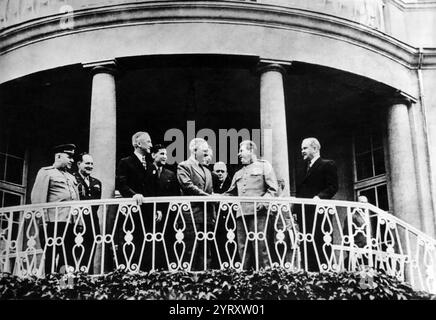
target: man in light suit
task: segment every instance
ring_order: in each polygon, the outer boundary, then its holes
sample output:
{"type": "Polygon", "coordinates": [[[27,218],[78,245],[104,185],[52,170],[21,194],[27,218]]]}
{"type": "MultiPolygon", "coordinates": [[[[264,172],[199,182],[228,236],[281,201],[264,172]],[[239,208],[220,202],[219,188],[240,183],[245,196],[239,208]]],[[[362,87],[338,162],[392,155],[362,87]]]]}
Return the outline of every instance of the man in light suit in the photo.
{"type": "MultiPolygon", "coordinates": [[[[243,166],[233,177],[231,186],[223,195],[262,197],[269,198],[277,196],[278,186],[276,176],[271,165],[268,161],[258,159],[256,154],[257,146],[253,141],[245,140],[240,143],[239,157],[243,166]]],[[[269,263],[267,248],[267,244],[265,240],[267,233],[268,205],[261,203],[257,203],[255,208],[255,202],[241,202],[241,208],[237,212],[237,236],[239,256],[243,262],[244,269],[248,269],[255,266],[256,247],[255,242],[257,242],[259,267],[266,267],[269,263]],[[247,243],[247,231],[258,233],[263,232],[265,236],[264,239],[250,240],[247,243]]]]}
{"type": "MultiPolygon", "coordinates": [[[[212,174],[204,165],[204,158],[209,155],[208,143],[204,139],[198,138],[194,138],[190,143],[189,147],[191,155],[187,160],[180,163],[177,169],[177,177],[184,196],[210,196],[213,192],[212,174]]],[[[186,251],[184,255],[184,261],[189,261],[193,253],[193,261],[191,267],[192,270],[204,270],[204,241],[197,241],[197,245],[195,249],[193,248],[194,242],[196,236],[193,221],[194,220],[196,230],[204,232],[213,230],[214,222],[214,209],[211,203],[206,204],[206,212],[204,210],[205,207],[203,202],[191,202],[192,216],[189,210],[183,212],[186,225],[185,236],[184,240],[186,245],[186,251]],[[204,216],[206,214],[206,220],[207,230],[204,230],[204,216]]],[[[211,255],[210,251],[212,244],[208,242],[208,248],[207,261],[211,255]]]]}
{"type": "MultiPolygon", "coordinates": [[[[302,155],[307,164],[304,172],[300,172],[297,187],[297,197],[302,198],[325,199],[331,199],[336,193],[338,189],[338,180],[336,163],[333,160],[323,159],[320,156],[321,145],[316,138],[307,138],[302,141],[301,150],[302,155]]],[[[313,227],[315,222],[315,230],[313,236],[314,243],[307,242],[307,252],[308,264],[305,266],[307,271],[319,271],[321,264],[326,263],[331,251],[329,246],[324,246],[326,253],[323,252],[324,235],[321,229],[321,224],[323,216],[318,214],[315,219],[316,210],[314,205],[305,205],[304,208],[305,223],[303,224],[301,207],[296,207],[298,224],[301,232],[312,233],[313,227]],[[314,251],[318,251],[319,263],[314,251]]],[[[304,253],[304,248],[302,245],[302,252],[304,253]]],[[[301,260],[304,262],[304,254],[301,260]]]]}

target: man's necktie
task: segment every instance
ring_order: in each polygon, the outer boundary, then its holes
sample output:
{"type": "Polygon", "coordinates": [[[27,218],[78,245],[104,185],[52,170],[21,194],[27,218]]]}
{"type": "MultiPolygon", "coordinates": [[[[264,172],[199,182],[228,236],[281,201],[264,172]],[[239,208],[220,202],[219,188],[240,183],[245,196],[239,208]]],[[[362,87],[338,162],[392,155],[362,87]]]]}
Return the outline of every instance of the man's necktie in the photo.
{"type": "Polygon", "coordinates": [[[146,160],[145,156],[142,156],[142,161],[141,161],[144,168],[145,170],[147,167],[146,160]]]}
{"type": "Polygon", "coordinates": [[[159,167],[157,171],[158,178],[160,178],[161,173],[162,171],[162,167],[159,167]]]}

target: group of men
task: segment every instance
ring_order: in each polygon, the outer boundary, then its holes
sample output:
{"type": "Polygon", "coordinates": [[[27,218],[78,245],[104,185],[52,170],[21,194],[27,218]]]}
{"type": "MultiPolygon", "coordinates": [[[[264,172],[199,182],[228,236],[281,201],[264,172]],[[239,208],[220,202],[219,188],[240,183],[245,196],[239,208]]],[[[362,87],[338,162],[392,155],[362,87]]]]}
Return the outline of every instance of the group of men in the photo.
{"type": "MultiPolygon", "coordinates": [[[[187,262],[193,271],[211,267],[220,267],[220,262],[229,261],[227,231],[228,217],[231,209],[219,210],[217,202],[210,200],[191,202],[189,207],[178,211],[177,207],[169,207],[169,203],[147,201],[147,197],[173,196],[209,196],[213,195],[259,197],[272,198],[280,195],[280,187],[270,162],[257,158],[257,145],[248,139],[239,144],[239,158],[242,166],[231,178],[223,161],[211,165],[212,151],[205,139],[195,137],[189,144],[190,158],[178,164],[176,173],[166,167],[167,153],[163,145],[153,145],[148,132],[137,132],[132,137],[133,153],[119,161],[116,174],[116,187],[122,196],[132,198],[141,206],[141,214],[134,215],[133,240],[122,240],[123,252],[117,252],[118,258],[128,255],[132,258],[129,263],[133,263],[143,270],[150,270],[153,263],[155,269],[166,268],[183,255],[184,266],[187,262]],[[146,241],[141,225],[145,227],[145,233],[164,231],[164,247],[162,241],[156,241],[154,250],[150,241],[146,241]],[[206,236],[207,241],[198,239],[198,231],[205,235],[215,232],[217,247],[213,240],[206,236]],[[177,230],[183,230],[183,241],[177,234],[177,230]]],[[[101,198],[101,182],[92,176],[93,162],[90,154],[81,154],[77,163],[78,171],[70,175],[75,149],[75,145],[62,145],[54,148],[55,160],[53,166],[42,168],[38,173],[32,192],[32,203],[96,199],[101,198]]],[[[254,267],[256,254],[261,268],[269,265],[266,239],[251,239],[248,234],[266,229],[268,215],[268,202],[241,201],[240,207],[235,211],[237,252],[245,268],[254,267]]],[[[337,171],[334,161],[320,158],[320,144],[316,138],[303,139],[301,153],[308,166],[300,178],[297,188],[297,197],[331,199],[338,189],[337,171]]],[[[72,231],[73,222],[67,210],[47,210],[46,227],[48,236],[64,231],[65,261],[74,261],[72,257],[74,242],[72,231]]],[[[94,239],[90,230],[94,228],[95,234],[100,233],[96,207],[81,226],[91,235],[84,239],[85,257],[92,259],[91,249],[94,239]]],[[[322,241],[320,227],[316,222],[313,249],[307,249],[308,262],[307,269],[316,271],[320,261],[319,257],[322,241]]],[[[311,205],[304,209],[294,208],[301,231],[304,212],[307,233],[313,228],[315,211],[311,205]]],[[[46,260],[46,272],[57,271],[53,258],[47,249],[46,260]]]]}

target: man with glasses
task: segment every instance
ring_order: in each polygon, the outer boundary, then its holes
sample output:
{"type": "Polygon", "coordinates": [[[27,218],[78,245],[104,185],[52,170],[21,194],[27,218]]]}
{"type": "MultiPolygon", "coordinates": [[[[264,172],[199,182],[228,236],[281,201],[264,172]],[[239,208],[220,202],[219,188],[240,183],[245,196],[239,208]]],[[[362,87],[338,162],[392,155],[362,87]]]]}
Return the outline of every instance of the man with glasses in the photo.
{"type": "MultiPolygon", "coordinates": [[[[75,177],[68,172],[73,164],[76,145],[72,144],[57,145],[53,150],[54,156],[54,162],[52,166],[41,168],[38,173],[31,194],[31,200],[32,204],[52,202],[61,202],[79,200],[79,194],[75,177]]],[[[73,221],[70,212],[72,207],[67,206],[63,207],[51,208],[44,211],[43,225],[40,229],[40,238],[43,249],[47,245],[45,249],[45,274],[62,271],[60,267],[73,266],[74,262],[72,252],[74,244],[73,221]],[[49,242],[45,237],[50,238],[61,238],[63,242],[53,241],[49,242]],[[66,256],[64,257],[62,243],[65,249],[66,256]]]]}

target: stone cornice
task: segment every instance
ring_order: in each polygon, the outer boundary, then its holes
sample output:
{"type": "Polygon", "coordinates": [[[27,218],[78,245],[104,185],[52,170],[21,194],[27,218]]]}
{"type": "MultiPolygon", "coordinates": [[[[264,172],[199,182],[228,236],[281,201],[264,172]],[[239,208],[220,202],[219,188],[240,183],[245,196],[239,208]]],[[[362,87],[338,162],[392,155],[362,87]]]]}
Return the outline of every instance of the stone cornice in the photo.
{"type": "Polygon", "coordinates": [[[423,10],[431,8],[432,9],[436,9],[436,0],[418,1],[411,2],[407,2],[402,0],[386,0],[386,2],[390,2],[400,9],[405,10],[409,10],[414,9],[423,10]]]}
{"type": "Polygon", "coordinates": [[[117,65],[116,60],[110,59],[111,60],[98,61],[92,62],[82,63],[82,67],[86,69],[90,69],[93,74],[102,73],[108,73],[114,75],[117,73],[117,65]]]}
{"type": "MultiPolygon", "coordinates": [[[[88,32],[99,29],[146,24],[190,23],[195,22],[261,26],[271,28],[285,29],[308,33],[336,39],[373,51],[409,68],[414,69],[418,68],[419,58],[418,49],[404,43],[379,31],[364,26],[358,23],[336,17],[304,10],[247,2],[193,1],[167,1],[163,2],[150,2],[116,5],[78,10],[74,12],[74,29],[60,29],[61,15],[55,15],[12,26],[0,31],[0,55],[31,43],[47,40],[58,37],[67,36],[82,32],[88,32]]],[[[434,53],[435,49],[425,49],[422,68],[436,68],[434,53]]]]}
{"type": "Polygon", "coordinates": [[[436,48],[425,48],[421,50],[422,57],[420,62],[419,60],[418,68],[421,69],[436,69],[436,48]]]}

